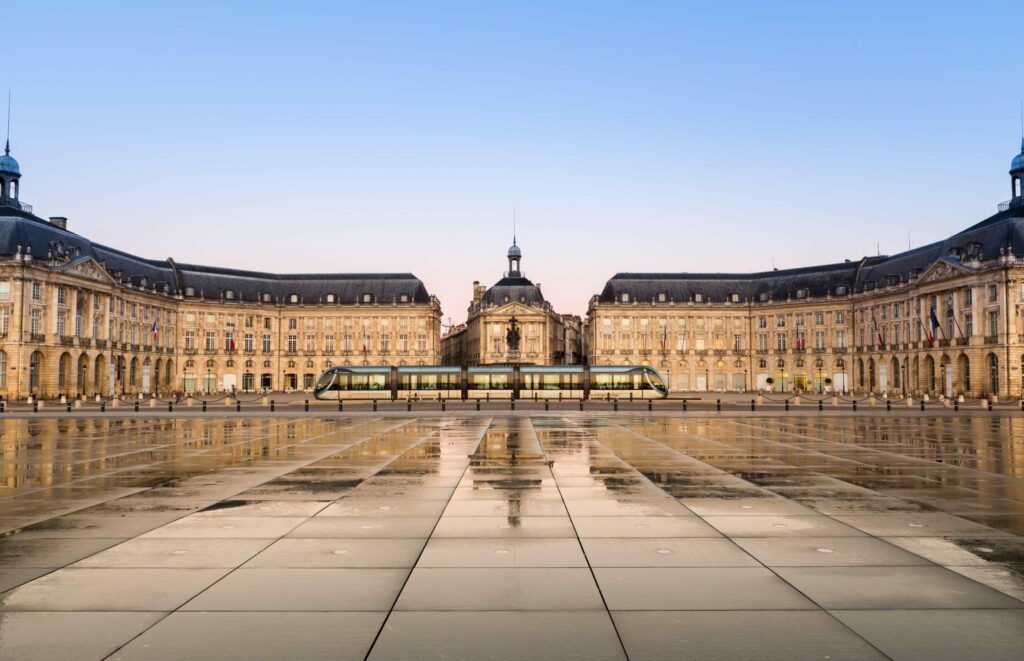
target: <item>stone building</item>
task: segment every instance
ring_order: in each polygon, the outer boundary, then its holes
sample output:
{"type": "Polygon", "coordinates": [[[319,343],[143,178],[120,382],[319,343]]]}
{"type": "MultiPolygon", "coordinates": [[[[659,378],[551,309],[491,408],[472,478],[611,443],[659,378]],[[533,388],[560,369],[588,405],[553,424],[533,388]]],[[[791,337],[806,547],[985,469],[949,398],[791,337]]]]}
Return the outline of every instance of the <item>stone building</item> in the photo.
{"type": "Polygon", "coordinates": [[[453,365],[524,364],[554,365],[578,363],[582,353],[579,342],[581,323],[577,317],[558,314],[544,297],[540,285],[530,281],[521,270],[522,250],[514,240],[507,254],[509,269],[499,281],[488,289],[477,281],[473,283],[473,295],[466,322],[450,330],[441,340],[444,364],[453,365]]]}
{"type": "Polygon", "coordinates": [[[676,391],[735,391],[759,389],[782,391],[860,391],[900,396],[904,394],[1021,396],[1024,369],[1024,143],[1010,165],[1011,201],[1000,204],[996,214],[944,240],[891,256],[869,257],[853,262],[749,274],[618,273],[590,301],[587,324],[586,353],[591,364],[645,364],[658,368],[676,391]]]}
{"type": "Polygon", "coordinates": [[[274,274],[177,263],[174,259],[148,260],[93,242],[68,230],[66,218],[39,219],[20,198],[20,170],[8,147],[0,161],[0,395],[6,398],[27,396],[141,394],[166,395],[174,391],[209,392],[310,389],[317,375],[325,368],[341,364],[437,364],[440,358],[440,304],[413,274],[274,274]]]}

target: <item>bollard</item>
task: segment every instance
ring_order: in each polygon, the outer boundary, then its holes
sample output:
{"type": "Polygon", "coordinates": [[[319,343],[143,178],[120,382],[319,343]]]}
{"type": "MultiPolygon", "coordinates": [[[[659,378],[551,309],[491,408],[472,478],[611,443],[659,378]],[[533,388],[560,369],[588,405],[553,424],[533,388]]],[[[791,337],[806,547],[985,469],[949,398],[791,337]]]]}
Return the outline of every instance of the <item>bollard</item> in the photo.
{"type": "Polygon", "coordinates": [[[515,406],[516,406],[514,397],[511,399],[510,400],[510,409],[511,411],[515,411],[515,406]]]}
{"type": "Polygon", "coordinates": [[[954,411],[958,411],[959,409],[959,404],[958,400],[954,400],[954,411]]]}
{"type": "Polygon", "coordinates": [[[304,411],[307,412],[309,411],[309,400],[307,399],[305,400],[304,401],[304,411]]]}
{"type": "Polygon", "coordinates": [[[991,411],[993,410],[993,403],[991,399],[988,402],[988,410],[991,411]]]}
{"type": "Polygon", "coordinates": [[[4,413],[5,411],[5,402],[2,400],[0,400],[0,413],[4,413]]]}
{"type": "Polygon", "coordinates": [[[489,401],[489,392],[485,393],[485,398],[488,403],[489,401]]]}
{"type": "Polygon", "coordinates": [[[443,413],[446,409],[446,402],[442,397],[441,402],[441,410],[443,413]]]}
{"type": "Polygon", "coordinates": [[[925,402],[922,398],[922,400],[920,404],[920,409],[921,411],[925,411],[925,402]]]}
{"type": "Polygon", "coordinates": [[[857,411],[857,402],[855,401],[853,401],[852,405],[852,409],[853,411],[857,411]]]}
{"type": "Polygon", "coordinates": [[[549,411],[550,409],[550,405],[549,407],[550,402],[551,401],[546,399],[544,403],[545,405],[545,411],[549,411]]]}
{"type": "Polygon", "coordinates": [[[275,400],[270,400],[269,406],[270,408],[270,412],[274,412],[275,410],[275,400]]]}
{"type": "Polygon", "coordinates": [[[408,399],[407,397],[407,412],[411,412],[411,406],[412,402],[411,399],[408,399]]]}
{"type": "Polygon", "coordinates": [[[653,411],[653,400],[648,399],[648,411],[651,412],[653,411]]]}
{"type": "Polygon", "coordinates": [[[718,399],[716,401],[716,411],[720,412],[721,410],[721,401],[722,400],[718,399]]]}
{"type": "Polygon", "coordinates": [[[339,412],[343,412],[343,400],[339,399],[338,402],[338,410],[339,412]]]}
{"type": "Polygon", "coordinates": [[[375,413],[378,409],[378,406],[377,401],[375,398],[372,403],[373,403],[372,409],[375,413]]]}
{"type": "Polygon", "coordinates": [[[617,412],[618,410],[618,399],[616,398],[613,403],[613,411],[617,412]]]}
{"type": "Polygon", "coordinates": [[[34,400],[33,403],[33,413],[37,413],[38,411],[38,400],[34,400]]]}
{"type": "MultiPolygon", "coordinates": [[[[70,401],[66,403],[66,412],[70,413],[71,411],[72,405],[70,401]]],[[[137,403],[136,406],[136,411],[138,410],[137,407],[137,403]]]]}
{"type": "Polygon", "coordinates": [[[789,411],[790,407],[790,402],[788,398],[784,400],[784,409],[785,411],[789,411]]]}
{"type": "Polygon", "coordinates": [[[169,401],[168,404],[168,412],[173,412],[173,402],[169,401]]]}
{"type": "MultiPolygon", "coordinates": [[[[558,401],[561,402],[562,400],[562,394],[560,391],[558,394],[558,401]]],[[[1022,410],[1024,410],[1024,400],[1022,400],[1022,410]]]]}
{"type": "Polygon", "coordinates": [[[688,402],[685,398],[683,401],[683,412],[686,412],[688,407],[688,402]]]}
{"type": "Polygon", "coordinates": [[[476,410],[479,411],[480,411],[480,399],[478,398],[476,398],[476,410]]]}
{"type": "Polygon", "coordinates": [[[581,412],[584,411],[584,400],[581,398],[579,401],[579,409],[581,412]]]}
{"type": "Polygon", "coordinates": [[[750,409],[752,412],[757,410],[756,409],[756,401],[755,399],[751,399],[750,405],[750,409]]]}
{"type": "Polygon", "coordinates": [[[202,410],[203,412],[207,412],[207,402],[208,401],[204,400],[202,402],[202,410]]]}
{"type": "Polygon", "coordinates": [[[633,400],[633,393],[631,390],[630,395],[630,402],[634,401],[633,400]]]}
{"type": "MultiPolygon", "coordinates": [[[[139,404],[137,399],[134,403],[134,412],[139,412],[139,404]]],[[[69,411],[70,409],[70,404],[69,406],[69,411]]]]}
{"type": "Polygon", "coordinates": [[[241,402],[237,400],[236,399],[236,404],[235,409],[236,407],[236,412],[241,412],[241,402]]]}
{"type": "Polygon", "coordinates": [[[538,394],[535,390],[533,396],[534,402],[537,402],[538,400],[538,394]]]}
{"type": "Polygon", "coordinates": [[[823,399],[819,399],[818,402],[818,409],[819,411],[823,411],[823,399]]]}
{"type": "Polygon", "coordinates": [[[106,403],[101,401],[100,406],[100,410],[101,412],[105,412],[105,408],[106,408],[105,404],[106,403]]]}
{"type": "Polygon", "coordinates": [[[889,399],[887,399],[886,402],[886,409],[887,411],[891,411],[891,403],[889,399]]]}

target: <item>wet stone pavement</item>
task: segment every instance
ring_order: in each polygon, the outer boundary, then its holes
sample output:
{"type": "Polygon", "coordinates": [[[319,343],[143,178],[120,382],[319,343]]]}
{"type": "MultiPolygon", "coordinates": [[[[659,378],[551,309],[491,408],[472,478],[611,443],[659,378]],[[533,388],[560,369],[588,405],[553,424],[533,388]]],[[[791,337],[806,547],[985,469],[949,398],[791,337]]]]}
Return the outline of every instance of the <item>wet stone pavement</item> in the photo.
{"type": "Polygon", "coordinates": [[[785,417],[496,414],[285,418],[0,420],[0,659],[340,658],[345,659],[1017,659],[1024,646],[1024,420],[1018,417],[785,417]]]}

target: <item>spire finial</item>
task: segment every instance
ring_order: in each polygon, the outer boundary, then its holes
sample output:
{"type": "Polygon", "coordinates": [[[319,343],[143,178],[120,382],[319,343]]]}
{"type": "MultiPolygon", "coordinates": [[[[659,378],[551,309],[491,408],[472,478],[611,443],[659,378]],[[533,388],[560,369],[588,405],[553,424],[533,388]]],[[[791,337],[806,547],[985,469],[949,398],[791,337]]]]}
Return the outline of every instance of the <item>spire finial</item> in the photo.
{"type": "Polygon", "coordinates": [[[5,155],[10,155],[10,147],[9,143],[10,131],[11,103],[11,91],[9,88],[8,97],[7,122],[6,140],[5,149],[5,155]]]}

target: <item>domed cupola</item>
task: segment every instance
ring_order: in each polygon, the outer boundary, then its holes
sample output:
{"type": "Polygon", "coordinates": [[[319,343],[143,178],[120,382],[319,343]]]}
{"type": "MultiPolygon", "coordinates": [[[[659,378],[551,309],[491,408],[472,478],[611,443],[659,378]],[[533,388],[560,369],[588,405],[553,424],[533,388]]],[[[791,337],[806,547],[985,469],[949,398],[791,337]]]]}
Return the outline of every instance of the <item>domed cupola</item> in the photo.
{"type": "Polygon", "coordinates": [[[507,256],[509,263],[509,277],[521,277],[520,264],[522,256],[522,252],[516,243],[515,236],[513,242],[508,251],[507,256]]]}
{"type": "Polygon", "coordinates": [[[4,155],[0,157],[0,206],[7,206],[21,209],[21,205],[18,201],[21,175],[18,162],[10,154],[9,139],[5,147],[4,155]]]}
{"type": "Polygon", "coordinates": [[[1009,172],[1011,179],[1011,195],[1010,208],[1024,206],[1024,138],[1022,138],[1021,147],[1021,152],[1012,160],[1009,172]]]}

